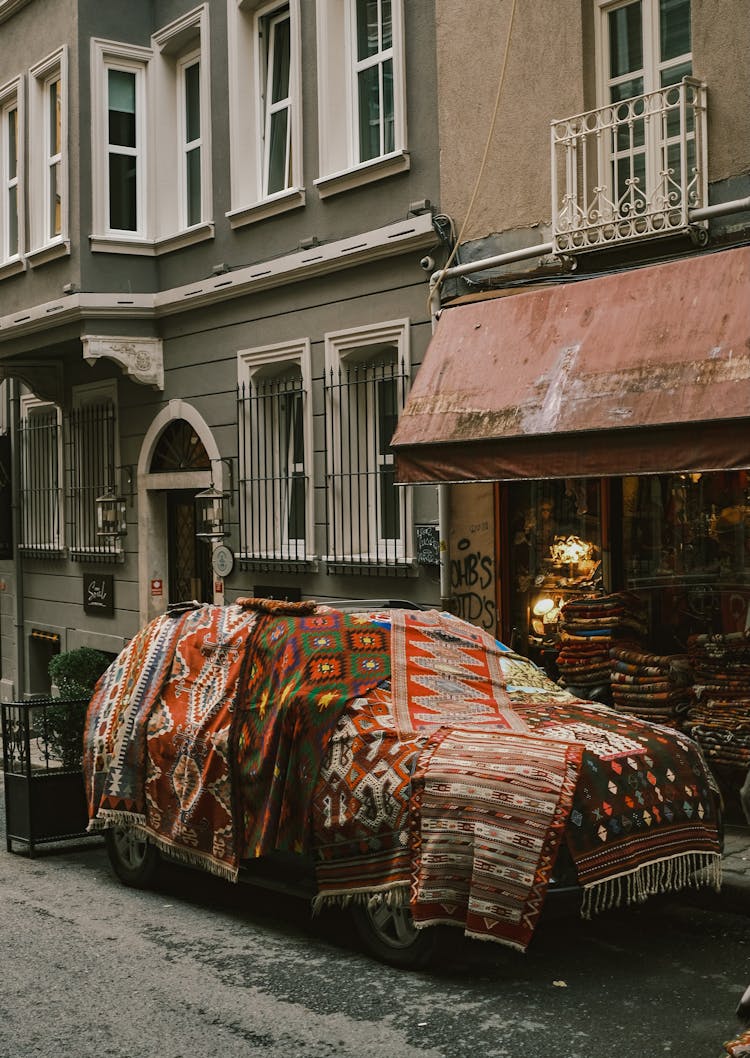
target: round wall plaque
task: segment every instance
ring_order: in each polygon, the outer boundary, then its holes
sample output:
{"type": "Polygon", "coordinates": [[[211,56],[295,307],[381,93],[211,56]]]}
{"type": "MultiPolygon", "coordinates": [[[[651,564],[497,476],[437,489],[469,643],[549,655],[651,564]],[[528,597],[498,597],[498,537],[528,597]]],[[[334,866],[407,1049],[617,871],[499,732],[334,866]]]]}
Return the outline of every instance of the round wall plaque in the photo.
{"type": "Polygon", "coordinates": [[[212,556],[212,566],[216,575],[223,578],[228,576],[232,571],[234,564],[234,555],[231,549],[225,545],[220,545],[214,549],[212,556]]]}

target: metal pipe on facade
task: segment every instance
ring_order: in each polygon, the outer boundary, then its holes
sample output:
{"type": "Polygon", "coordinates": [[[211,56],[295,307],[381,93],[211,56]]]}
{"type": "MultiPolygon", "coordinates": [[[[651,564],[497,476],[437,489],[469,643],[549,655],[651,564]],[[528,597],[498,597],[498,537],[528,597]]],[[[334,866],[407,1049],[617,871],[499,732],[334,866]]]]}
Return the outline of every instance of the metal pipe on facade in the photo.
{"type": "Polygon", "coordinates": [[[23,689],[25,682],[24,596],[22,555],[20,547],[21,535],[21,488],[20,417],[20,383],[11,377],[8,381],[10,392],[9,398],[11,437],[12,467],[11,503],[14,577],[14,625],[16,665],[15,698],[19,701],[23,696],[23,689]]]}
{"type": "Polygon", "coordinates": [[[737,212],[742,212],[750,210],[750,196],[747,197],[696,209],[689,211],[689,219],[692,221],[698,221],[737,212]]]}

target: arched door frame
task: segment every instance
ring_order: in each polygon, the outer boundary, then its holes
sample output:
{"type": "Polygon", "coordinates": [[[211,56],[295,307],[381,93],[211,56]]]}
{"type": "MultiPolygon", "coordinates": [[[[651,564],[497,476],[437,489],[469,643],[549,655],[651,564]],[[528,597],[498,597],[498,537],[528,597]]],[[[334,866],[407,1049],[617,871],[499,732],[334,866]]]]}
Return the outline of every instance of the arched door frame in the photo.
{"type": "MultiPolygon", "coordinates": [[[[220,452],[209,427],[198,411],[191,404],[179,399],[173,399],[155,416],[144,437],[141,447],[137,470],[139,553],[138,561],[139,611],[141,626],[165,611],[167,602],[168,562],[165,492],[170,490],[203,489],[208,487],[212,479],[212,470],[203,470],[151,473],[150,468],[155,449],[164,430],[172,421],[183,419],[192,427],[205,449],[213,469],[213,482],[219,490],[223,489],[224,465],[221,461],[220,452]],[[162,595],[155,594],[151,587],[156,582],[160,582],[162,595]]],[[[223,603],[223,594],[214,593],[214,602],[223,603]]]]}

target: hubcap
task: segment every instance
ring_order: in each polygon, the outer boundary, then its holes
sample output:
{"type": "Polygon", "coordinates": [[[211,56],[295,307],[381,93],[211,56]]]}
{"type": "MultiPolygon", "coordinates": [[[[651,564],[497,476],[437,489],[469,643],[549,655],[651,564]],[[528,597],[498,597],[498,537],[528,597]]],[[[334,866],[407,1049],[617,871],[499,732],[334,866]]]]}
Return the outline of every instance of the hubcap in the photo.
{"type": "Polygon", "coordinates": [[[136,834],[131,828],[115,827],[113,831],[113,837],[118,856],[125,866],[132,869],[136,869],[142,866],[146,858],[148,847],[147,840],[136,834]]]}
{"type": "Polygon", "coordinates": [[[408,948],[418,939],[419,932],[414,925],[411,913],[408,907],[399,906],[391,907],[385,901],[381,901],[367,909],[374,930],[382,941],[394,948],[408,948]]]}

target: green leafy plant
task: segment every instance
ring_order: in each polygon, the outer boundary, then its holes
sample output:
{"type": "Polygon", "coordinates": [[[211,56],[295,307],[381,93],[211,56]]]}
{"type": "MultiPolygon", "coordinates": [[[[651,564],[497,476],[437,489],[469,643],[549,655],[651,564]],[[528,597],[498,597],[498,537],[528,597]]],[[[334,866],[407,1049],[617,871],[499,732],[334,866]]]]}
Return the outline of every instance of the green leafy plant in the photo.
{"type": "Polygon", "coordinates": [[[45,709],[46,737],[50,751],[62,764],[64,769],[77,769],[82,765],[83,737],[87,705],[99,677],[108,667],[110,660],[106,654],[88,647],[82,647],[53,656],[47,670],[51,679],[59,691],[59,703],[45,709]]]}

